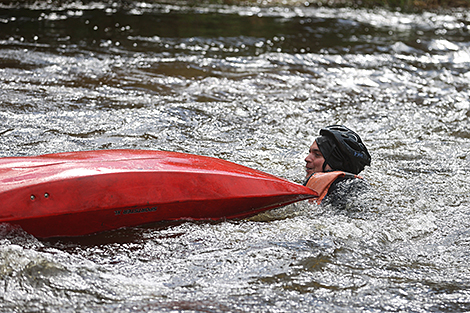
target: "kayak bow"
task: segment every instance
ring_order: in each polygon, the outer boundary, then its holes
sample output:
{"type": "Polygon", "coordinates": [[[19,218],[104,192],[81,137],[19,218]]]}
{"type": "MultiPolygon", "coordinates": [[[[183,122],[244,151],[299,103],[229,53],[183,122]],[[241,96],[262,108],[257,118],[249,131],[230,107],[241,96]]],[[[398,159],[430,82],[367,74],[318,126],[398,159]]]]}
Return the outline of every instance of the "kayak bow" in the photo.
{"type": "Polygon", "coordinates": [[[306,187],[266,173],[216,158],[172,152],[141,150],[102,150],[98,151],[70,152],[28,157],[16,157],[0,158],[0,223],[8,223],[21,226],[24,230],[38,237],[79,236],[120,228],[162,221],[179,220],[213,220],[243,218],[274,208],[317,196],[316,192],[306,187]]]}

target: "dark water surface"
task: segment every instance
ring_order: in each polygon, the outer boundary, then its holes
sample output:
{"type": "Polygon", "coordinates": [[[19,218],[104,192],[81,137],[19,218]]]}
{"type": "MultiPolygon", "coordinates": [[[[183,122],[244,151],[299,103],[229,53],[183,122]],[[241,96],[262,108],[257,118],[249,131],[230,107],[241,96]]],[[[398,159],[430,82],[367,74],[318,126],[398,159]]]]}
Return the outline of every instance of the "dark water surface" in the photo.
{"type": "Polygon", "coordinates": [[[408,14],[382,10],[338,9],[303,7],[263,7],[158,5],[150,2],[72,2],[60,5],[39,2],[33,5],[14,6],[0,5],[0,157],[78,150],[125,148],[172,150],[219,157],[300,182],[304,175],[304,160],[309,146],[322,126],[342,122],[361,134],[372,155],[374,164],[363,173],[374,189],[345,211],[301,202],[248,220],[217,223],[179,223],[119,230],[75,240],[40,240],[7,225],[0,225],[0,312],[449,312],[470,312],[470,206],[469,202],[470,96],[470,11],[408,14]]]}

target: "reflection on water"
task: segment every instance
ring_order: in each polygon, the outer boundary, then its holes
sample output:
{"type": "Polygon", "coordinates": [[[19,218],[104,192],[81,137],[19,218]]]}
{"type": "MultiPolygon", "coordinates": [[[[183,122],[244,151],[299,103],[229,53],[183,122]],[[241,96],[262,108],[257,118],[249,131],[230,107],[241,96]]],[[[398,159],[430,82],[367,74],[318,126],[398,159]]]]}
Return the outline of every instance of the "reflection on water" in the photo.
{"type": "Polygon", "coordinates": [[[303,160],[319,129],[326,124],[343,123],[358,131],[370,150],[374,163],[363,173],[374,189],[346,212],[333,207],[300,203],[259,215],[249,220],[214,223],[176,223],[119,230],[82,238],[41,241],[9,225],[0,225],[0,311],[90,312],[109,311],[213,312],[226,311],[286,312],[337,311],[420,311],[453,312],[470,310],[469,238],[470,220],[468,189],[470,136],[469,123],[470,12],[466,11],[413,14],[375,10],[314,8],[310,7],[204,6],[167,5],[143,2],[73,2],[61,4],[36,3],[28,6],[0,4],[0,156],[28,155],[75,150],[127,148],[172,150],[220,157],[300,182],[304,177],[303,160]]]}

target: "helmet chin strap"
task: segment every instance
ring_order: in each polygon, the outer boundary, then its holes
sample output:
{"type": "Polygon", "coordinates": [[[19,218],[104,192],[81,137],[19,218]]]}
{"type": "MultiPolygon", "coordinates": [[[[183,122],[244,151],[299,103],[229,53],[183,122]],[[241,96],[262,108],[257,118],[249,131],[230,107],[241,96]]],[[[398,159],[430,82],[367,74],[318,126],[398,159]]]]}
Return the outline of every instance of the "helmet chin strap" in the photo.
{"type": "MultiPolygon", "coordinates": [[[[327,163],[327,159],[329,159],[332,153],[332,151],[330,151],[328,155],[328,156],[323,155],[325,156],[323,156],[325,160],[322,166],[322,171],[324,172],[326,171],[326,167],[330,164],[327,163]]],[[[331,169],[331,166],[330,167],[331,169]]]]}

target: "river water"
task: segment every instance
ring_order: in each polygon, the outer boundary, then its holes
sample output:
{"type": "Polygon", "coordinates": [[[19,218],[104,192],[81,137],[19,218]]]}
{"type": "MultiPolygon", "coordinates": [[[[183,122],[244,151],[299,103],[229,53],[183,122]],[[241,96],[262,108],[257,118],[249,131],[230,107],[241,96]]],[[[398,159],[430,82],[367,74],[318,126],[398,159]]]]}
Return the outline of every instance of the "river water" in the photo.
{"type": "Polygon", "coordinates": [[[0,4],[0,157],[21,156],[67,151],[123,148],[171,150],[218,157],[299,182],[304,179],[304,157],[321,127],[330,124],[344,124],[359,132],[368,147],[374,162],[362,173],[373,188],[346,210],[302,202],[240,221],[159,224],[119,230],[82,238],[39,240],[17,228],[0,224],[0,312],[462,312],[470,310],[470,210],[469,196],[470,104],[470,11],[405,13],[375,10],[293,6],[257,6],[158,4],[151,2],[69,2],[64,5],[46,1],[20,5],[0,4]]]}

